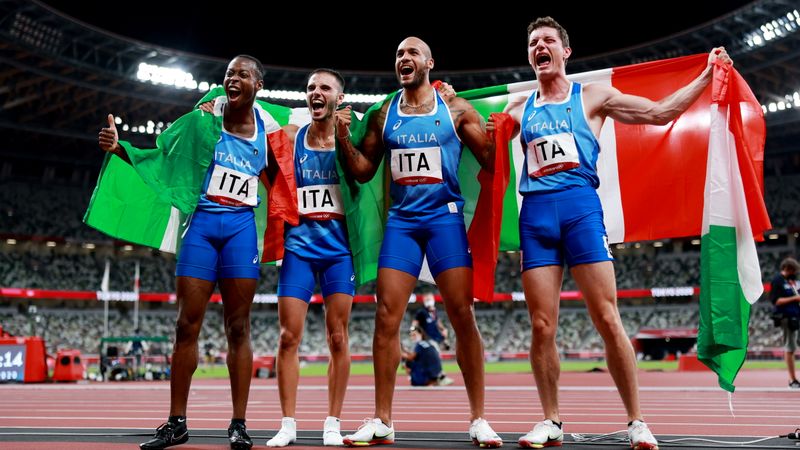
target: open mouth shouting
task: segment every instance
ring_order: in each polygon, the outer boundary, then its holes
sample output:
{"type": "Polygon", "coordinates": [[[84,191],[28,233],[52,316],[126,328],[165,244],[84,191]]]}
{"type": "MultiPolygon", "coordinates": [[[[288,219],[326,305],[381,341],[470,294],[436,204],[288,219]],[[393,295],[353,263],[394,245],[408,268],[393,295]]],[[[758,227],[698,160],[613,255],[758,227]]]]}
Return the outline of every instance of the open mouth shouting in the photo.
{"type": "Polygon", "coordinates": [[[409,64],[401,64],[399,67],[399,72],[401,80],[403,80],[410,79],[414,74],[414,69],[413,65],[409,64]]]}
{"type": "Polygon", "coordinates": [[[535,64],[537,69],[541,70],[545,69],[551,65],[552,59],[550,55],[546,53],[540,53],[535,56],[535,64]]]}
{"type": "Polygon", "coordinates": [[[310,104],[310,108],[313,115],[317,115],[321,114],[325,112],[326,103],[323,99],[318,97],[311,100],[310,104]]]}
{"type": "Polygon", "coordinates": [[[226,91],[229,101],[234,102],[238,100],[241,96],[241,91],[239,87],[235,85],[228,85],[226,91]]]}

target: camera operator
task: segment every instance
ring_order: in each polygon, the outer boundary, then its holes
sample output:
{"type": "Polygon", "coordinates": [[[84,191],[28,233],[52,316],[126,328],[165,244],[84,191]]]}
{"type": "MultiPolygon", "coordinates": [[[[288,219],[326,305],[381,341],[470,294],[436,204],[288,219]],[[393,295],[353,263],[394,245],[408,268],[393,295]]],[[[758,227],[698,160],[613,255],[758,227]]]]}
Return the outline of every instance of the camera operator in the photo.
{"type": "Polygon", "coordinates": [[[782,261],[780,267],[780,274],[773,279],[770,299],[774,306],[773,318],[776,327],[782,328],[785,353],[785,359],[790,379],[788,388],[795,389],[800,389],[800,383],[796,378],[794,357],[798,344],[798,330],[800,326],[800,295],[798,291],[797,273],[800,269],[800,264],[796,259],[789,257],[782,261]]]}

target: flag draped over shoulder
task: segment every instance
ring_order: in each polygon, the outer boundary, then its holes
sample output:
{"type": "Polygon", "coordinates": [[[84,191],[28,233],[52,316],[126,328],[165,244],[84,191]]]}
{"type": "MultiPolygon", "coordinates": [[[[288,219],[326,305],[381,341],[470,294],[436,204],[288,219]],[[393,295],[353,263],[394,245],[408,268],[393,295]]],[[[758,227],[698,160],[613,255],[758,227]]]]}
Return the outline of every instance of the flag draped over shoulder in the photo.
{"type": "MultiPolygon", "coordinates": [[[[763,169],[765,126],[760,105],[741,76],[732,67],[728,72],[717,66],[713,83],[687,111],[665,126],[626,125],[607,118],[600,134],[601,153],[598,161],[599,189],[609,241],[613,243],[702,235],[701,264],[701,313],[698,347],[698,357],[719,375],[720,387],[733,392],[733,381],[746,356],[750,304],[760,297],[762,287],[754,240],[761,240],[763,232],[771,227],[764,202],[763,169]]],[[[696,78],[707,65],[708,54],[697,55],[570,75],[570,80],[585,83],[604,83],[627,93],[658,100],[671,94],[696,78]]],[[[501,110],[516,97],[531,95],[537,82],[524,82],[460,93],[483,112],[501,110]]],[[[517,188],[506,191],[500,250],[518,250],[518,211],[522,204],[517,188]]],[[[519,140],[513,140],[511,147],[511,176],[518,188],[524,155],[519,140]]]]}
{"type": "MultiPolygon", "coordinates": [[[[124,141],[119,141],[132,162],[131,166],[112,154],[107,154],[84,220],[87,224],[113,237],[175,253],[188,215],[192,213],[197,205],[206,173],[213,159],[215,146],[222,130],[222,109],[219,101],[213,114],[195,110],[181,117],[159,136],[154,149],[139,149],[124,141]]],[[[260,195],[266,199],[256,211],[256,220],[259,227],[259,241],[263,262],[280,255],[283,249],[264,249],[263,245],[276,240],[264,237],[268,210],[270,222],[283,222],[298,223],[298,219],[291,146],[278,121],[288,121],[290,109],[260,102],[255,107],[266,126],[268,144],[278,161],[278,176],[267,192],[260,186],[260,195]]]]}
{"type": "MultiPolygon", "coordinates": [[[[601,149],[598,161],[600,184],[598,191],[603,206],[606,229],[611,243],[642,241],[701,235],[709,126],[708,106],[711,102],[710,88],[684,113],[665,126],[621,124],[607,117],[599,137],[601,149]]],[[[571,81],[583,83],[600,83],[615,87],[623,92],[656,100],[666,97],[695,79],[706,66],[708,54],[690,56],[568,75],[571,81]]],[[[524,156],[520,141],[514,138],[510,147],[510,178],[515,181],[505,193],[500,250],[519,250],[518,215],[522,200],[518,190],[524,156]]],[[[508,103],[520,97],[528,97],[537,88],[537,82],[529,81],[462,92],[458,95],[466,98],[484,115],[503,110],[508,103]]],[[[748,204],[763,196],[763,146],[746,145],[741,156],[749,161],[745,182],[748,204]]],[[[761,210],[754,207],[750,212],[754,232],[771,227],[762,202],[761,210]]],[[[756,101],[757,110],[745,117],[745,128],[749,130],[751,123],[764,120],[756,101]]],[[[748,133],[743,137],[752,143],[758,141],[759,137],[748,133]]]]}
{"type": "Polygon", "coordinates": [[[710,128],[705,183],[702,232],[701,266],[700,319],[698,339],[698,358],[717,374],[720,387],[730,392],[735,390],[733,383],[746,358],[751,304],[761,296],[763,287],[754,236],[760,238],[768,222],[761,193],[752,180],[761,178],[761,167],[753,164],[749,154],[763,151],[765,131],[761,108],[750,90],[740,75],[728,67],[715,65],[710,106],[710,128]]]}
{"type": "MultiPolygon", "coordinates": [[[[464,214],[468,240],[472,252],[474,273],[473,292],[474,297],[490,302],[494,295],[494,276],[498,252],[502,215],[503,197],[508,186],[509,161],[507,148],[514,121],[506,114],[494,114],[496,131],[493,137],[497,150],[493,172],[483,171],[471,152],[465,149],[462,154],[458,175],[462,192],[465,198],[464,214]]],[[[338,168],[350,244],[358,284],[362,284],[377,278],[377,265],[386,219],[391,202],[388,196],[389,176],[385,168],[385,158],[382,158],[375,176],[367,183],[360,183],[349,177],[339,161],[338,168]]],[[[353,114],[350,130],[352,144],[360,146],[366,133],[370,118],[395,96],[396,92],[389,95],[382,101],[370,107],[360,120],[353,114]]]]}

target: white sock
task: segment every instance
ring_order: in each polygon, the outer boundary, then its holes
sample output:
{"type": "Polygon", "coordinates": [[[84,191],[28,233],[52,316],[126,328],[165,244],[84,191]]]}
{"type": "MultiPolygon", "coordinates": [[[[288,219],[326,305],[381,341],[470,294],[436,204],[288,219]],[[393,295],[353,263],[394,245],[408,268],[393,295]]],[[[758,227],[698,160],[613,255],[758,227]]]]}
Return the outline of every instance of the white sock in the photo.
{"type": "Polygon", "coordinates": [[[295,418],[291,417],[283,417],[281,421],[281,428],[295,433],[296,435],[296,428],[297,430],[296,422],[295,418]]]}
{"type": "Polygon", "coordinates": [[[336,417],[332,416],[328,416],[324,423],[324,431],[331,431],[340,432],[340,419],[336,417]]]}

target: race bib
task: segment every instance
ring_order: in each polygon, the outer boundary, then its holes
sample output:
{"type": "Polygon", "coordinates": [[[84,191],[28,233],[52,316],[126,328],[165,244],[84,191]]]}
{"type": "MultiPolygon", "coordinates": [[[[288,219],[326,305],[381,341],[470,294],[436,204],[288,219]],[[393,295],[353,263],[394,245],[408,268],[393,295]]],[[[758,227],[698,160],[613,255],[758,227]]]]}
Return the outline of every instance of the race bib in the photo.
{"type": "Polygon", "coordinates": [[[208,199],[220,204],[228,206],[248,206],[255,207],[257,204],[257,177],[215,164],[206,193],[208,199]]]}
{"type": "Polygon", "coordinates": [[[315,220],[320,220],[343,219],[344,215],[341,193],[339,185],[315,185],[297,188],[299,214],[303,217],[315,220]]]}
{"type": "Polygon", "coordinates": [[[392,179],[397,183],[403,185],[434,184],[443,182],[442,174],[441,151],[441,147],[428,147],[424,148],[404,149],[391,149],[391,167],[392,179]]]}
{"type": "Polygon", "coordinates": [[[580,166],[578,151],[572,133],[560,133],[540,137],[528,143],[527,150],[527,155],[528,173],[530,177],[535,178],[542,177],[556,173],[576,168],[580,166]]]}

